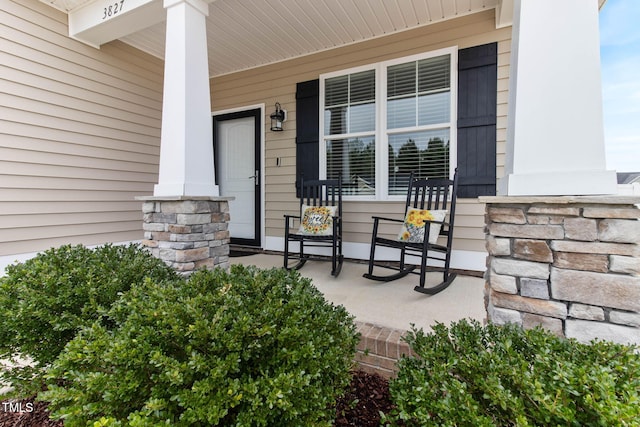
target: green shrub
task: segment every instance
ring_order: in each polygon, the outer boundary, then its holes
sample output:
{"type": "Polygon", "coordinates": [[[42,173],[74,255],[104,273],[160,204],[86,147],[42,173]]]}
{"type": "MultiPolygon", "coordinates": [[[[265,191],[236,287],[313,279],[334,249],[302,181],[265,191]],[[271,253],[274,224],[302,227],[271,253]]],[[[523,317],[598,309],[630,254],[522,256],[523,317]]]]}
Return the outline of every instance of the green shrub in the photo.
{"type": "Polygon", "coordinates": [[[89,325],[103,314],[118,297],[120,293],[129,289],[132,284],[142,282],[145,277],[152,277],[155,281],[177,277],[175,273],[161,261],[153,257],[149,253],[135,245],[121,246],[107,245],[91,249],[81,246],[67,246],[48,250],[25,262],[12,265],[6,268],[6,276],[0,278],[0,359],[27,358],[34,362],[33,366],[13,369],[0,373],[0,380],[13,383],[23,394],[40,388],[42,375],[47,366],[54,361],[65,346],[83,326],[89,325]]]}
{"type": "Polygon", "coordinates": [[[414,329],[406,339],[417,357],[403,358],[399,363],[399,375],[390,383],[390,391],[397,408],[386,422],[410,426],[633,426],[640,425],[640,358],[635,347],[599,341],[588,344],[559,338],[541,329],[525,330],[515,325],[482,327],[478,322],[461,321],[451,325],[450,329],[441,324],[434,327],[434,332],[429,334],[414,329]]]}
{"type": "Polygon", "coordinates": [[[230,272],[219,270],[197,272],[188,280],[177,280],[160,286],[151,281],[132,289],[113,305],[109,317],[116,325],[111,331],[99,322],[83,330],[66,348],[50,372],[53,385],[39,397],[50,402],[50,409],[56,417],[64,417],[65,426],[105,425],[154,426],[161,425],[184,426],[328,426],[335,417],[335,400],[349,384],[357,337],[352,317],[342,307],[330,305],[308,279],[282,269],[260,270],[253,267],[232,266],[230,272]]]}

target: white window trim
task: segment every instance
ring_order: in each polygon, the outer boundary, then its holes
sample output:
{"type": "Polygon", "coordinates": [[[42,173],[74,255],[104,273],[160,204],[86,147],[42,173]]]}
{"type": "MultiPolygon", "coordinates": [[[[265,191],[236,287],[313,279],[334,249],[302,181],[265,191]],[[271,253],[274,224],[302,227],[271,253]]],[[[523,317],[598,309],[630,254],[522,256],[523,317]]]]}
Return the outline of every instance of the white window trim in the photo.
{"type": "MultiPolygon", "coordinates": [[[[375,186],[375,195],[358,195],[344,196],[345,201],[395,201],[404,200],[406,196],[388,195],[388,150],[380,148],[388,146],[388,133],[398,133],[406,129],[387,129],[385,124],[387,115],[385,94],[387,93],[387,67],[395,65],[425,59],[448,54],[450,56],[451,78],[450,97],[451,95],[449,128],[450,132],[449,161],[449,175],[452,179],[457,162],[457,85],[458,75],[457,68],[458,46],[444,48],[385,61],[322,74],[319,77],[320,81],[319,136],[319,179],[326,179],[326,169],[327,165],[325,139],[332,139],[324,134],[325,125],[324,116],[325,80],[334,77],[375,69],[376,92],[375,113],[375,129],[374,136],[376,143],[375,169],[376,173],[375,186]]],[[[417,130],[441,129],[442,125],[427,125],[408,129],[417,130]]],[[[341,135],[341,137],[348,137],[363,134],[370,135],[370,132],[341,135]]]]}

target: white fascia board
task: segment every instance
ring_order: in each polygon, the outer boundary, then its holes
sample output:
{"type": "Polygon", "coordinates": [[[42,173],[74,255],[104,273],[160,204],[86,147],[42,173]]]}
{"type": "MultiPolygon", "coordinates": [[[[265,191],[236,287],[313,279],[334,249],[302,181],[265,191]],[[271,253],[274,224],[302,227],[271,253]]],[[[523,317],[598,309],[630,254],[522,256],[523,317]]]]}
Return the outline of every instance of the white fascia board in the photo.
{"type": "Polygon", "coordinates": [[[495,14],[496,24],[496,28],[502,28],[512,26],[513,20],[514,0],[499,0],[496,9],[495,14]]]}
{"type": "Polygon", "coordinates": [[[73,38],[95,47],[116,39],[126,36],[166,20],[166,11],[161,0],[96,0],[70,12],[69,17],[69,35],[73,38]]]}

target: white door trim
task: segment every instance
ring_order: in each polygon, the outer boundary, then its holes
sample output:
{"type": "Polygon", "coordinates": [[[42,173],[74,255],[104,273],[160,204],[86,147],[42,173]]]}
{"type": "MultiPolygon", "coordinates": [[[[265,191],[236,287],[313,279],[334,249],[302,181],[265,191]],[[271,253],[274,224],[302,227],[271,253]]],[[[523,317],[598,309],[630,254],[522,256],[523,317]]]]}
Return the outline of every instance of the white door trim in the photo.
{"type": "Polygon", "coordinates": [[[259,109],[262,119],[262,125],[259,133],[260,135],[260,147],[259,151],[261,168],[260,173],[260,222],[260,240],[262,249],[266,247],[265,222],[265,190],[266,186],[265,173],[266,169],[265,158],[265,112],[266,108],[264,103],[262,103],[221,110],[212,111],[211,116],[213,121],[214,116],[251,110],[259,109]]]}

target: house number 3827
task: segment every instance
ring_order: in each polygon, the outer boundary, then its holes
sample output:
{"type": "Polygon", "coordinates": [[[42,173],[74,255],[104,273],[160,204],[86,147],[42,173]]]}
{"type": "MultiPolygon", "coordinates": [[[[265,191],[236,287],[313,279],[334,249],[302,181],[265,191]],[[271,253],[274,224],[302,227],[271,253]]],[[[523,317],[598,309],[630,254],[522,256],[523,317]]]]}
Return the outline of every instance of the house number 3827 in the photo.
{"type": "Polygon", "coordinates": [[[116,1],[115,3],[111,4],[107,7],[104,7],[102,20],[109,18],[117,14],[122,10],[124,2],[124,0],[119,0],[121,1],[116,1]]]}

